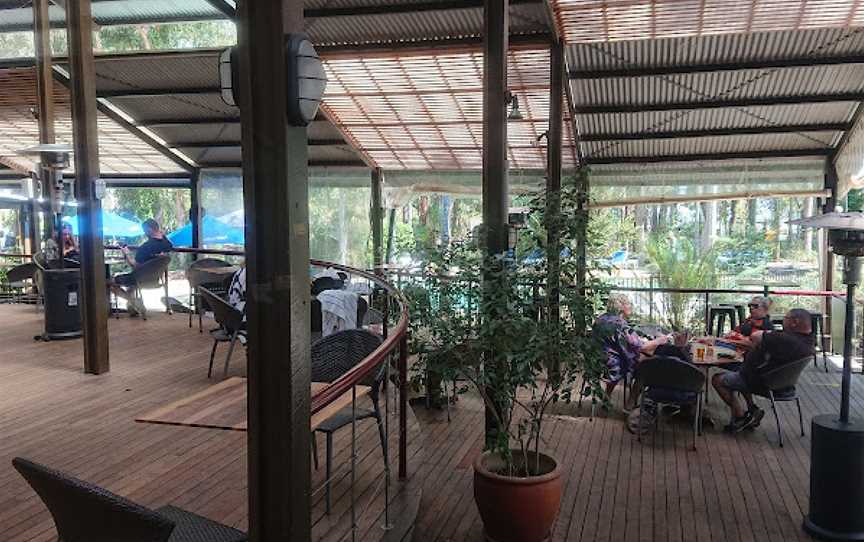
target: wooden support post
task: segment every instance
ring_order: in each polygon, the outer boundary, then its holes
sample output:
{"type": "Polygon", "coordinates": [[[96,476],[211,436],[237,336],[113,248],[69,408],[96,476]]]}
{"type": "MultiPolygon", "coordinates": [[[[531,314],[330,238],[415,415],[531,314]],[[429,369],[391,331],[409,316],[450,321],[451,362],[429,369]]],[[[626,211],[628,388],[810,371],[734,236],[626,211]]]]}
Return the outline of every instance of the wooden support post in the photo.
{"type": "MultiPolygon", "coordinates": [[[[550,91],[549,122],[547,136],[547,159],[546,204],[545,214],[547,238],[547,310],[549,325],[556,330],[560,317],[560,260],[561,244],[560,240],[561,222],[562,130],[563,115],[562,108],[564,77],[564,52],[563,45],[560,41],[553,44],[550,51],[550,91]]],[[[558,366],[557,354],[554,359],[549,360],[551,368],[558,366]]]]}
{"type": "Polygon", "coordinates": [[[99,153],[97,123],[97,101],[95,67],[92,45],[91,0],[67,0],[66,8],[71,90],[75,166],[76,174],[76,196],[78,207],[81,266],[81,290],[79,297],[82,309],[85,373],[101,374],[109,371],[109,356],[107,319],[108,309],[103,247],[101,201],[99,165],[99,153]]]}
{"type": "MultiPolygon", "coordinates": [[[[202,229],[203,211],[201,204],[201,172],[200,168],[196,168],[193,172],[191,179],[190,210],[190,214],[189,218],[192,226],[192,248],[202,248],[203,233],[202,229]]],[[[193,260],[197,260],[199,255],[193,254],[193,260]]]]}
{"type": "MultiPolygon", "coordinates": [[[[34,44],[37,78],[38,116],[39,138],[41,144],[55,144],[55,112],[53,86],[52,54],[50,42],[49,0],[33,0],[34,20],[34,44]]],[[[39,176],[42,181],[42,195],[50,201],[54,201],[56,188],[51,180],[52,176],[48,169],[40,167],[39,176]]],[[[53,215],[50,220],[46,221],[46,228],[48,236],[54,236],[56,227],[53,215]]],[[[34,227],[33,235],[36,240],[40,237],[38,227],[34,227]]],[[[37,226],[36,215],[32,225],[37,226]]],[[[38,240],[35,246],[34,250],[38,250],[38,240]]],[[[35,207],[32,212],[37,213],[35,207]]]]}
{"type": "Polygon", "coordinates": [[[576,285],[578,290],[583,293],[587,283],[587,234],[588,224],[590,217],[589,205],[590,183],[588,170],[585,168],[580,168],[577,173],[577,209],[576,218],[577,222],[576,241],[576,285]]]}
{"type": "Polygon", "coordinates": [[[389,217],[387,239],[385,255],[385,264],[391,264],[393,259],[394,243],[396,212],[396,208],[389,208],[389,217]]]}
{"type": "Polygon", "coordinates": [[[256,1],[238,1],[238,31],[243,159],[244,204],[246,225],[248,357],[248,465],[249,535],[252,542],[311,540],[310,441],[310,313],[308,213],[308,153],[306,128],[287,126],[285,34],[303,31],[303,4],[302,0],[256,1]]]}
{"type": "Polygon", "coordinates": [[[384,262],[383,247],[383,218],[384,214],[383,203],[383,174],[381,168],[374,168],[371,174],[371,203],[370,216],[372,233],[373,249],[373,267],[377,273],[384,262]]]}
{"type": "MultiPolygon", "coordinates": [[[[484,0],[484,15],[483,135],[482,186],[482,213],[486,255],[490,257],[504,253],[508,248],[508,208],[507,112],[509,101],[509,92],[507,86],[507,58],[509,33],[508,0],[484,0]]],[[[493,413],[487,406],[485,414],[485,431],[487,448],[499,430],[497,421],[493,413]]],[[[486,277],[484,281],[483,296],[496,296],[497,285],[486,277]]],[[[487,363],[487,370],[494,370],[494,359],[487,363]]],[[[483,315],[494,319],[497,315],[483,315]]],[[[509,315],[499,315],[503,318],[509,315]]]]}

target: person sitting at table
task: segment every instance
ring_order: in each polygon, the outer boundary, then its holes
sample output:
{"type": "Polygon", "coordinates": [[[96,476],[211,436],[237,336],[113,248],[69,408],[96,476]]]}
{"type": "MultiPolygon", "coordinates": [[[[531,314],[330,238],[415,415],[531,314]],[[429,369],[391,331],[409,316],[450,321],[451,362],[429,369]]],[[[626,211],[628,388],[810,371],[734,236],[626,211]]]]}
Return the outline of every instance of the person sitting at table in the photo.
{"type": "Polygon", "coordinates": [[[745,337],[750,337],[756,331],[769,331],[773,330],[773,326],[771,322],[769,314],[771,306],[773,303],[771,299],[761,296],[756,296],[748,304],[750,314],[734,331],[745,337]]]}
{"type": "MultiPolygon", "coordinates": [[[[79,260],[80,254],[77,240],[73,234],[72,226],[67,222],[62,222],[60,238],[62,239],[63,253],[63,258],[71,260],[79,260]]],[[[46,239],[44,252],[46,261],[53,262],[60,259],[60,244],[57,240],[58,235],[46,239]]]]}
{"type": "Polygon", "coordinates": [[[610,296],[607,305],[607,311],[596,319],[592,328],[592,335],[601,345],[606,354],[608,373],[606,384],[606,394],[610,396],[618,382],[622,380],[625,375],[631,376],[642,354],[651,355],[658,346],[669,342],[669,337],[665,335],[652,340],[645,339],[632,330],[626,319],[630,316],[632,309],[629,299],[625,295],[616,294],[610,296]]]}
{"type": "Polygon", "coordinates": [[[808,310],[798,308],[789,310],[784,317],[782,332],[770,332],[754,331],[751,337],[754,347],[745,357],[743,364],[737,371],[728,371],[713,375],[712,385],[725,403],[730,407],[731,415],[730,423],[723,428],[727,432],[737,433],[749,427],[757,427],[765,413],[754,404],[752,393],[763,388],[760,375],[765,372],[813,355],[814,347],[811,335],[811,319],[808,310]],[[744,396],[747,407],[746,412],[735,396],[736,391],[744,396]]]}
{"type": "MultiPolygon", "coordinates": [[[[242,312],[245,310],[246,298],[246,269],[244,265],[233,274],[228,290],[228,303],[237,310],[242,312]]],[[[246,317],[244,312],[244,322],[246,317]]]]}
{"type": "MultiPolygon", "coordinates": [[[[120,248],[125,261],[133,270],[161,255],[168,253],[173,249],[173,245],[162,231],[158,222],[151,218],[147,220],[141,225],[147,240],[137,248],[133,257],[127,245],[120,248]]],[[[133,292],[136,282],[134,273],[123,273],[115,276],[108,285],[113,293],[127,301],[127,305],[130,315],[136,315],[141,311],[133,292]]]]}

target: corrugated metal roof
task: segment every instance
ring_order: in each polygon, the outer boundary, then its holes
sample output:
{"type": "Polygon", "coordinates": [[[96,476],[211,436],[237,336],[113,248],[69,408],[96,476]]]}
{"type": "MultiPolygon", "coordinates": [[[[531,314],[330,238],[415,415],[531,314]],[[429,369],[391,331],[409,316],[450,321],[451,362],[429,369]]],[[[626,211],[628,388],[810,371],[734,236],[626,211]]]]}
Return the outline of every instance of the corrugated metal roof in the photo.
{"type": "MultiPolygon", "coordinates": [[[[92,12],[95,24],[104,26],[113,25],[160,22],[171,22],[221,19],[225,16],[205,0],[97,0],[92,3],[92,12]]],[[[32,30],[33,20],[32,9],[29,2],[14,0],[0,3],[0,32],[24,31],[32,30]]],[[[49,6],[49,14],[52,25],[60,26],[65,24],[65,12],[60,6],[49,6]]]]}
{"type": "Polygon", "coordinates": [[[843,123],[850,119],[858,102],[831,102],[818,104],[798,104],[763,106],[743,108],[726,108],[704,109],[679,112],[676,116],[665,111],[654,111],[631,113],[615,113],[578,115],[582,132],[586,134],[613,134],[684,130],[704,130],[802,124],[833,123],[843,123]]]}
{"type": "MultiPolygon", "coordinates": [[[[39,144],[38,124],[30,109],[36,107],[36,85],[35,70],[30,68],[0,70],[0,88],[4,89],[0,97],[0,160],[11,167],[21,170],[33,170],[35,165],[31,158],[18,155],[16,151],[39,144]]],[[[103,173],[165,173],[182,171],[176,164],[111,120],[100,114],[98,120],[98,134],[100,146],[100,168],[103,173]]],[[[56,111],[55,128],[58,143],[72,144],[72,126],[68,92],[58,83],[54,89],[57,104],[56,111]]]]}
{"type": "Polygon", "coordinates": [[[864,49],[864,29],[858,27],[847,29],[826,29],[738,34],[590,43],[570,43],[567,48],[568,65],[582,71],[599,72],[624,68],[684,66],[708,64],[740,63],[759,60],[774,60],[807,56],[818,58],[861,53],[864,49]]]}
{"type": "Polygon", "coordinates": [[[857,0],[789,0],[775,1],[755,0],[731,2],[727,0],[550,0],[560,28],[569,43],[649,39],[674,37],[748,33],[754,31],[777,31],[822,28],[844,28],[864,25],[864,7],[857,0]]]}
{"type": "Polygon", "coordinates": [[[650,139],[630,141],[600,142],[585,142],[584,146],[587,159],[598,158],[645,156],[649,157],[666,156],[672,157],[690,154],[708,155],[713,154],[791,150],[828,149],[839,140],[842,132],[813,132],[805,135],[799,134],[766,134],[698,137],[667,139],[650,139]]]}

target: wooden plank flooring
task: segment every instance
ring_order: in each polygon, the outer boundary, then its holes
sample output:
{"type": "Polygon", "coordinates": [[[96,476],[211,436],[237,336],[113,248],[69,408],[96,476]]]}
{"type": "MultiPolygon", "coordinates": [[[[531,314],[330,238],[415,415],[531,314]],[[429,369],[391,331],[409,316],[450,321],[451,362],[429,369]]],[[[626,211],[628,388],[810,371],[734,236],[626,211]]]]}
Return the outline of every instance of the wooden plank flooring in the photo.
{"type": "MultiPolygon", "coordinates": [[[[112,373],[98,377],[83,375],[80,342],[35,343],[31,337],[39,331],[40,319],[32,307],[1,305],[0,310],[0,529],[2,541],[54,541],[53,523],[41,503],[10,466],[10,458],[18,454],[54,466],[152,507],[171,503],[242,529],[246,528],[245,435],[241,433],[133,423],[134,417],[172,400],[213,384],[205,378],[210,338],[187,328],[184,315],[156,315],[147,322],[124,319],[111,321],[112,373]]],[[[808,506],[809,437],[800,438],[794,404],[780,404],[785,447],[778,448],[773,417],[768,409],[760,429],[733,437],[708,427],[695,452],[690,449],[690,420],[664,420],[659,433],[638,443],[625,429],[620,413],[588,419],[572,406],[546,424],[546,446],[562,464],[565,494],[553,541],[769,541],[808,540],[799,526],[808,506]]],[[[412,492],[423,491],[413,538],[419,541],[482,541],[482,527],[473,500],[472,463],[482,446],[483,411],[478,400],[466,395],[451,409],[452,421],[447,423],[446,413],[417,407],[408,458],[412,492]]],[[[356,495],[360,498],[357,540],[375,540],[383,537],[383,508],[379,491],[382,465],[374,422],[360,424],[356,495]]],[[[811,416],[835,411],[839,404],[839,371],[827,373],[809,367],[799,385],[807,433],[811,416]]],[[[323,492],[315,493],[315,540],[350,540],[350,487],[345,479],[335,485],[333,513],[326,517],[321,510],[323,492]]],[[[349,429],[337,438],[335,464],[344,466],[350,459],[349,429]]],[[[864,401],[862,376],[854,375],[852,409],[860,415],[864,401]]],[[[721,424],[728,417],[713,395],[709,408],[721,424]]],[[[230,374],[243,374],[242,356],[238,356],[230,374]]],[[[395,466],[395,420],[391,419],[393,432],[390,448],[395,466]]],[[[323,458],[323,439],[319,439],[319,452],[323,458]]]]}
{"type": "MultiPolygon", "coordinates": [[[[164,404],[211,386],[216,381],[205,378],[212,339],[188,327],[185,315],[153,314],[148,321],[129,319],[109,320],[112,371],[102,376],[84,375],[81,341],[38,343],[31,338],[40,331],[41,317],[32,306],[0,305],[0,540],[7,542],[57,540],[52,520],[39,499],[11,467],[11,457],[22,456],[52,466],[151,507],[173,504],[243,530],[247,529],[246,486],[246,434],[241,432],[135,423],[134,418],[164,404]]],[[[383,539],[383,466],[380,443],[374,421],[368,420],[358,423],[356,486],[357,540],[383,539]]],[[[350,476],[333,483],[332,515],[324,515],[323,490],[313,494],[314,540],[350,540],[351,522],[350,476]]],[[[337,432],[334,444],[334,469],[350,465],[350,427],[337,432]]],[[[410,419],[411,444],[408,455],[419,457],[423,442],[414,415],[410,419]]],[[[324,477],[324,438],[319,436],[320,471],[313,472],[313,490],[320,487],[324,477]]],[[[398,452],[395,411],[391,408],[390,454],[395,464],[398,452]]],[[[241,348],[233,359],[230,375],[242,375],[246,370],[241,348]]],[[[398,502],[402,488],[393,475],[390,497],[398,502]]]]}

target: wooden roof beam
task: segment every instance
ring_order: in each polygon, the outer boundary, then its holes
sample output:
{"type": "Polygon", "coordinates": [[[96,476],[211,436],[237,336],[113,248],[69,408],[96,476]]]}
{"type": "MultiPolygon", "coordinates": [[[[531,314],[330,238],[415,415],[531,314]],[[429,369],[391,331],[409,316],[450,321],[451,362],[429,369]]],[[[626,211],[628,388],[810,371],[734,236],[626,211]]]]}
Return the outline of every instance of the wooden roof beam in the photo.
{"type": "Polygon", "coordinates": [[[646,131],[627,133],[593,133],[581,135],[581,140],[587,142],[593,142],[633,140],[669,139],[699,137],[744,135],[798,133],[832,131],[847,131],[853,126],[849,123],[814,123],[816,124],[782,125],[704,129],[696,130],[646,131]]]}
{"type": "Polygon", "coordinates": [[[687,101],[660,103],[636,104],[615,104],[577,105],[574,109],[576,114],[637,113],[651,111],[693,110],[704,109],[758,106],[807,104],[841,102],[858,102],[864,100],[864,93],[860,92],[846,93],[816,94],[792,96],[764,96],[704,101],[687,101]]]}
{"type": "Polygon", "coordinates": [[[831,148],[821,148],[819,149],[782,150],[745,152],[696,154],[661,155],[610,157],[595,157],[587,156],[585,160],[587,164],[611,164],[644,163],[681,162],[710,161],[741,159],[781,158],[810,157],[814,156],[827,157],[831,152],[831,148]]]}

